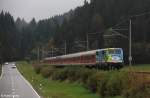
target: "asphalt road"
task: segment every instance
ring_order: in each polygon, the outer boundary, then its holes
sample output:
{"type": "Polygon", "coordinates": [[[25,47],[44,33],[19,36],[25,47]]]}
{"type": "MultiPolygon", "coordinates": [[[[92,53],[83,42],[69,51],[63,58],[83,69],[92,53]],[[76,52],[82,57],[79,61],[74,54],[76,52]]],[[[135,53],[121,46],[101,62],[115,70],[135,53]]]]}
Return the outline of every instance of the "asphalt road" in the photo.
{"type": "Polygon", "coordinates": [[[9,65],[4,65],[2,69],[2,75],[0,77],[0,98],[40,98],[40,97],[37,93],[32,87],[26,79],[21,75],[17,69],[18,68],[12,68],[13,64],[12,66],[12,63],[7,64],[9,65]]]}

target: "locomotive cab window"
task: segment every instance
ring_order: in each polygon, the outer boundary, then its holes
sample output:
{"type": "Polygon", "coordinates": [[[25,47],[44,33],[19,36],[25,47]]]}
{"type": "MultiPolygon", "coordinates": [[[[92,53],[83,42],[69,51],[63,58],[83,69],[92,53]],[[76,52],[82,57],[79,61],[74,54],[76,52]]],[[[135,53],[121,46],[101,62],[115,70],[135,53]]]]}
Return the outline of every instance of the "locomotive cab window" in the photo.
{"type": "Polygon", "coordinates": [[[99,54],[98,50],[96,53],[97,57],[99,54]]]}
{"type": "Polygon", "coordinates": [[[121,50],[119,49],[112,49],[107,51],[109,51],[109,54],[120,54],[121,52],[121,50]]]}
{"type": "Polygon", "coordinates": [[[105,55],[106,52],[104,51],[102,51],[102,55],[105,55]]]}

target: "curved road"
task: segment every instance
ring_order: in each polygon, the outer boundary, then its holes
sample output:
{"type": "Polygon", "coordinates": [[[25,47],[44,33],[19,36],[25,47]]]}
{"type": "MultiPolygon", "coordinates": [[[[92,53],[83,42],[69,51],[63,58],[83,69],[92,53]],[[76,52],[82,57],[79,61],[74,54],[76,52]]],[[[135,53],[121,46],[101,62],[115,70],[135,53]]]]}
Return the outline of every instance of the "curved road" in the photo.
{"type": "Polygon", "coordinates": [[[26,79],[25,81],[25,78],[21,75],[17,69],[18,68],[13,68],[11,67],[15,65],[11,65],[14,63],[10,63],[6,65],[3,65],[2,70],[2,75],[0,77],[0,98],[40,98],[40,97],[32,87],[26,79]]]}

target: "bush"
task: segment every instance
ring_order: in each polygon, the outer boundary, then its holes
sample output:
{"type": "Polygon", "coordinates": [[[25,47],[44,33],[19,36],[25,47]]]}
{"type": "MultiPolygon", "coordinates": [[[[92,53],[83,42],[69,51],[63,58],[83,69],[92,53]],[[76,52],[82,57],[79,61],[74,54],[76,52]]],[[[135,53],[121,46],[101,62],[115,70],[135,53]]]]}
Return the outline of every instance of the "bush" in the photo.
{"type": "Polygon", "coordinates": [[[52,76],[52,79],[55,80],[62,80],[62,81],[67,79],[68,80],[71,82],[76,81],[78,81],[83,83],[84,82],[85,83],[90,75],[91,75],[93,71],[92,71],[89,69],[78,67],[73,66],[71,67],[66,67],[62,69],[56,69],[58,70],[54,72],[52,76]]]}
{"type": "Polygon", "coordinates": [[[73,67],[66,67],[65,70],[67,70],[67,79],[71,82],[78,80],[79,78],[77,73],[80,71],[77,71],[81,68],[79,67],[71,66],[73,67]]]}
{"type": "Polygon", "coordinates": [[[66,79],[67,78],[68,70],[64,69],[56,69],[54,73],[53,73],[51,78],[54,80],[61,80],[62,81],[66,79]]]}
{"type": "Polygon", "coordinates": [[[33,66],[36,73],[39,74],[40,72],[42,67],[40,67],[42,66],[38,64],[34,64],[33,66]]]}
{"type": "Polygon", "coordinates": [[[93,74],[94,74],[94,73],[96,70],[95,71],[91,69],[82,68],[78,71],[77,75],[79,79],[78,78],[79,82],[80,82],[84,84],[87,84],[87,81],[89,77],[93,74]]]}
{"type": "Polygon", "coordinates": [[[43,77],[48,78],[49,77],[54,73],[55,69],[53,67],[49,66],[45,67],[44,67],[41,69],[41,73],[43,77]]]}
{"type": "Polygon", "coordinates": [[[116,96],[121,95],[124,87],[125,86],[127,85],[125,81],[126,75],[126,73],[122,72],[110,72],[109,75],[105,76],[108,77],[106,85],[106,93],[105,91],[106,95],[111,96],[116,96]]]}
{"type": "Polygon", "coordinates": [[[133,88],[128,89],[124,95],[125,98],[150,98],[150,88],[148,88],[144,86],[141,85],[141,88],[140,86],[133,88]]]}
{"type": "Polygon", "coordinates": [[[99,73],[101,75],[96,75],[100,78],[98,78],[97,86],[97,90],[99,94],[99,95],[104,97],[105,96],[118,96],[122,95],[123,90],[126,85],[126,82],[123,80],[126,78],[127,74],[124,72],[113,72],[115,71],[111,72],[99,73]]]}
{"type": "Polygon", "coordinates": [[[103,97],[106,96],[106,89],[107,91],[106,85],[107,81],[107,77],[105,77],[99,82],[98,83],[97,90],[99,95],[103,97]]]}
{"type": "Polygon", "coordinates": [[[87,86],[91,91],[96,92],[98,88],[97,88],[99,83],[102,83],[102,81],[104,77],[103,78],[103,73],[100,72],[96,72],[96,73],[92,75],[89,77],[87,82],[87,86]]]}
{"type": "Polygon", "coordinates": [[[42,76],[43,76],[46,78],[50,76],[54,80],[59,80],[61,81],[68,80],[72,82],[73,81],[77,81],[84,84],[84,86],[91,90],[93,92],[98,92],[100,96],[104,97],[121,96],[121,95],[125,97],[126,98],[150,98],[150,86],[149,82],[147,83],[145,79],[142,77],[136,74],[127,72],[119,71],[103,71],[105,72],[94,70],[96,69],[90,69],[78,67],[73,66],[69,67],[61,68],[56,68],[48,66],[43,68],[39,65],[34,65],[34,68],[36,72],[37,73],[41,72],[42,76]]]}
{"type": "Polygon", "coordinates": [[[124,88],[123,96],[126,98],[150,98],[150,86],[149,82],[145,82],[147,81],[142,77],[137,76],[139,75],[132,74],[128,74],[128,79],[127,77],[126,83],[129,84],[125,86],[127,87],[124,88]]]}
{"type": "Polygon", "coordinates": [[[52,79],[57,80],[66,80],[66,79],[70,81],[70,82],[79,80],[80,76],[80,69],[82,68],[78,67],[72,66],[70,67],[66,67],[62,69],[59,69],[53,74],[52,79]]]}

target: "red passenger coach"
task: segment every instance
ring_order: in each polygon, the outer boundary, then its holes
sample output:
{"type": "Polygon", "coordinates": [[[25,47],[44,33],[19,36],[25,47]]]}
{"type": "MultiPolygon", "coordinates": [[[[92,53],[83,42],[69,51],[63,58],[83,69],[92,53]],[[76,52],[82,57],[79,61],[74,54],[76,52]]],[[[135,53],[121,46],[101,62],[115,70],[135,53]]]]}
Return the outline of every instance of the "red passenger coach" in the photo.
{"type": "Polygon", "coordinates": [[[96,63],[96,51],[98,50],[93,50],[91,51],[82,52],[71,54],[65,55],[53,57],[47,58],[44,59],[43,62],[50,65],[95,65],[96,63]]]}

